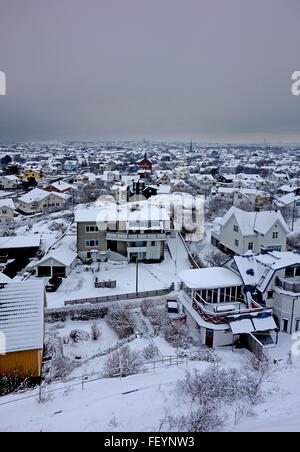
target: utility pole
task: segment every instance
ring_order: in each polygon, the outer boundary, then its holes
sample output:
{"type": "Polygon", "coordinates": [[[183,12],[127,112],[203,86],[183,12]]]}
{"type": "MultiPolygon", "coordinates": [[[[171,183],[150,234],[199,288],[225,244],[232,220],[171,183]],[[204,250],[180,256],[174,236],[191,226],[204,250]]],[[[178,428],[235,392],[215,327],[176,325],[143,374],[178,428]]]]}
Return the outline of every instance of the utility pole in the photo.
{"type": "Polygon", "coordinates": [[[292,224],[292,231],[294,231],[294,226],[295,216],[296,200],[296,196],[294,193],[294,200],[293,209],[292,224]]]}
{"type": "Polygon", "coordinates": [[[136,262],[136,293],[138,293],[138,281],[139,283],[138,279],[139,277],[138,268],[139,260],[137,257],[136,262]]]}
{"type": "Polygon", "coordinates": [[[177,275],[177,267],[178,251],[178,231],[176,231],[176,248],[175,263],[175,275],[177,275]]]}

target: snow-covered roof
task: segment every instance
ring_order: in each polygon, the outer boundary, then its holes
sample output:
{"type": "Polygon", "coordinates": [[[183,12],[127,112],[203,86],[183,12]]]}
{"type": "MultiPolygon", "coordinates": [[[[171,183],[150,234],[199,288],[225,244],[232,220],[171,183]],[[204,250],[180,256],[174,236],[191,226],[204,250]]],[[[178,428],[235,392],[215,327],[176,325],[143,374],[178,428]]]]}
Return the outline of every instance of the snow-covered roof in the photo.
{"type": "Polygon", "coordinates": [[[61,181],[57,181],[50,184],[50,187],[52,187],[56,189],[56,190],[63,191],[68,190],[74,187],[72,185],[60,180],[61,181]]]}
{"type": "Polygon", "coordinates": [[[170,217],[165,207],[153,204],[146,201],[142,201],[138,203],[127,203],[123,205],[111,204],[101,207],[97,207],[85,209],[77,209],[75,212],[75,222],[114,222],[119,221],[123,222],[154,221],[169,221],[170,217]]]}
{"type": "Polygon", "coordinates": [[[11,281],[12,281],[12,279],[2,272],[0,272],[0,284],[7,283],[11,281]]]}
{"type": "Polygon", "coordinates": [[[287,206],[294,203],[296,201],[300,200],[300,196],[296,196],[293,191],[279,198],[278,201],[279,203],[284,205],[287,206]]]}
{"type": "Polygon", "coordinates": [[[46,262],[50,259],[52,259],[63,265],[67,267],[71,265],[77,257],[77,254],[64,246],[60,246],[59,248],[50,252],[46,255],[36,264],[37,266],[46,262]]]}
{"type": "Polygon", "coordinates": [[[283,218],[280,211],[267,211],[251,212],[247,212],[234,206],[233,205],[221,220],[219,225],[224,226],[231,217],[233,215],[234,215],[243,235],[246,236],[253,236],[258,232],[262,234],[266,234],[274,224],[278,220],[288,234],[289,230],[284,219],[283,218]]]}
{"type": "Polygon", "coordinates": [[[20,197],[18,200],[24,203],[40,202],[41,201],[49,196],[55,196],[59,197],[63,199],[67,199],[67,195],[55,192],[49,192],[38,188],[34,188],[34,189],[20,197]]]}
{"type": "Polygon", "coordinates": [[[28,350],[43,349],[44,323],[44,304],[45,290],[43,281],[26,281],[24,282],[10,282],[5,284],[4,288],[0,289],[0,330],[5,336],[5,347],[6,353],[28,350]]]}
{"type": "Polygon", "coordinates": [[[21,236],[21,235],[9,237],[0,237],[0,249],[17,248],[29,248],[33,247],[33,248],[37,247],[38,248],[40,246],[41,238],[39,234],[27,234],[29,235],[25,235],[21,236]]]}
{"type": "Polygon", "coordinates": [[[188,287],[192,289],[205,289],[224,288],[229,287],[242,286],[243,282],[241,278],[236,274],[232,271],[227,268],[221,267],[213,267],[209,268],[205,268],[186,270],[180,273],[179,277],[184,283],[188,287]]]}
{"type": "Polygon", "coordinates": [[[234,261],[236,265],[235,271],[238,271],[246,287],[252,287],[256,288],[262,292],[266,290],[276,271],[287,267],[300,265],[300,253],[296,251],[292,252],[287,252],[269,251],[269,252],[261,254],[239,256],[235,256],[226,263],[226,267],[230,267],[234,261]]]}
{"type": "Polygon", "coordinates": [[[15,205],[12,199],[10,198],[3,198],[5,199],[0,199],[0,208],[5,207],[6,207],[10,208],[14,210],[15,209],[15,205]]]}

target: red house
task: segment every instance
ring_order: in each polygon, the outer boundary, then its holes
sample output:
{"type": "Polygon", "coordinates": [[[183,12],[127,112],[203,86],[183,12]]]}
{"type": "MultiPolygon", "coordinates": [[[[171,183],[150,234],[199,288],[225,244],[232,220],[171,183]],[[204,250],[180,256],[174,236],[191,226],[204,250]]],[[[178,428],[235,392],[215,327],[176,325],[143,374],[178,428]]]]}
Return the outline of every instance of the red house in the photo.
{"type": "Polygon", "coordinates": [[[69,184],[63,181],[59,180],[60,181],[55,182],[48,186],[43,189],[51,192],[52,191],[60,193],[68,193],[73,188],[72,185],[69,184]]]}
{"type": "Polygon", "coordinates": [[[140,170],[152,171],[152,164],[147,158],[147,154],[145,153],[144,159],[140,160],[142,161],[137,162],[138,167],[139,165],[140,170]]]}

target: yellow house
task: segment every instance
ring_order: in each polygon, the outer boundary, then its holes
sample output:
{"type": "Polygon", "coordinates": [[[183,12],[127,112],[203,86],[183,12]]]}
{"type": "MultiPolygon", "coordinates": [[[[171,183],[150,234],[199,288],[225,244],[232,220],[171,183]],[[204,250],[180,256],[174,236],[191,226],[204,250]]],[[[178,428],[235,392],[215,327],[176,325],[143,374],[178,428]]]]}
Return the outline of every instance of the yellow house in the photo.
{"type": "Polygon", "coordinates": [[[0,284],[0,375],[15,375],[21,378],[41,376],[44,339],[44,309],[46,305],[46,295],[43,281],[36,281],[14,282],[10,282],[0,284]]]}
{"type": "Polygon", "coordinates": [[[40,171],[38,171],[31,169],[27,169],[29,170],[25,170],[23,175],[22,178],[23,180],[27,180],[31,178],[34,178],[36,180],[40,179],[42,176],[40,171]]]}

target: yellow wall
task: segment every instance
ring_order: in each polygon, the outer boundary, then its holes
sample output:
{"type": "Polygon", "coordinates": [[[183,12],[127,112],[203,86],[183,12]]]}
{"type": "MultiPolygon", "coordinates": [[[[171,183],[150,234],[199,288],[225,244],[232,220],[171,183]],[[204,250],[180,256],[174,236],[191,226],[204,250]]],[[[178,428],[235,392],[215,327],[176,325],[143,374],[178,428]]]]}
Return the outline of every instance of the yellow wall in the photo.
{"type": "Polygon", "coordinates": [[[27,179],[33,177],[36,179],[39,179],[40,178],[40,174],[37,172],[33,170],[25,170],[23,175],[22,177],[23,179],[27,179]]]}
{"type": "Polygon", "coordinates": [[[0,355],[0,375],[7,375],[17,373],[21,378],[28,377],[38,377],[41,375],[42,355],[42,350],[30,350],[28,351],[24,351],[9,353],[5,355],[0,355]]]}

